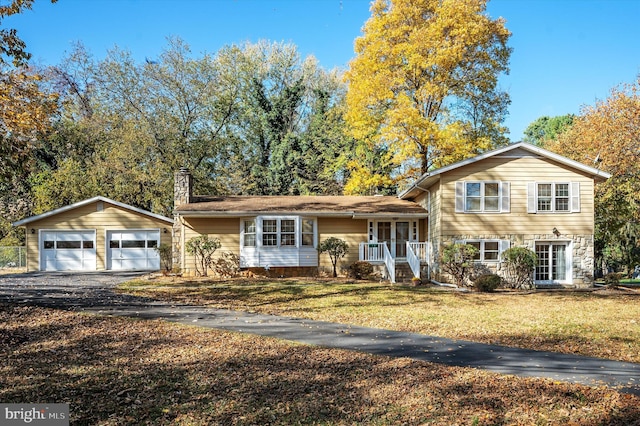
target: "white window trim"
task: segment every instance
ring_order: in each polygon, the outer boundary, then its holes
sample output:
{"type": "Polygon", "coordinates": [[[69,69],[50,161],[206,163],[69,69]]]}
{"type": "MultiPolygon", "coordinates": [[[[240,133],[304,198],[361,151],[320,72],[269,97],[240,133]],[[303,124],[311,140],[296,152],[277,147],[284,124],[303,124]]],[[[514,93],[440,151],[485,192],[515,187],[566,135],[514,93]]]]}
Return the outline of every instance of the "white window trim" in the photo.
{"type": "MultiPolygon", "coordinates": [[[[542,244],[549,245],[558,244],[562,244],[566,246],[565,253],[566,256],[565,261],[565,280],[534,280],[534,284],[539,285],[569,284],[573,284],[573,242],[570,240],[536,240],[534,243],[534,252],[536,251],[535,249],[536,245],[542,244]]],[[[535,276],[535,270],[534,272],[534,278],[535,276]]]]}
{"type": "Polygon", "coordinates": [[[474,259],[475,262],[492,263],[500,263],[502,253],[509,248],[511,243],[510,240],[490,239],[469,239],[465,240],[454,241],[457,244],[480,243],[480,259],[474,259]],[[498,255],[496,259],[485,259],[485,244],[488,242],[494,242],[498,243],[498,255]]]}
{"type": "Polygon", "coordinates": [[[562,181],[537,181],[527,183],[527,213],[546,214],[563,214],[576,213],[580,212],[581,207],[580,192],[580,182],[562,181]],[[538,186],[541,184],[551,184],[551,210],[538,210],[538,186]],[[556,202],[555,189],[557,184],[564,184],[568,185],[568,210],[556,210],[556,202]]]}
{"type": "Polygon", "coordinates": [[[455,193],[455,210],[458,213],[473,214],[491,214],[510,213],[510,182],[505,181],[487,180],[485,181],[477,180],[475,181],[460,181],[456,182],[455,193]],[[481,193],[480,197],[481,203],[481,210],[467,210],[467,184],[481,184],[481,193]],[[484,202],[485,198],[484,193],[485,184],[498,184],[498,210],[484,210],[484,202]]]}
{"type": "Polygon", "coordinates": [[[306,216],[265,216],[247,217],[240,218],[240,245],[242,249],[246,249],[261,248],[269,250],[276,249],[316,249],[318,244],[318,229],[317,218],[306,216]],[[263,220],[277,220],[277,245],[263,245],[263,220]],[[294,220],[294,225],[295,245],[282,245],[282,233],[281,224],[283,220],[294,220]],[[303,220],[313,220],[313,246],[302,245],[302,224],[303,220]],[[245,226],[245,221],[255,220],[256,233],[255,231],[255,246],[244,246],[245,226]]]}

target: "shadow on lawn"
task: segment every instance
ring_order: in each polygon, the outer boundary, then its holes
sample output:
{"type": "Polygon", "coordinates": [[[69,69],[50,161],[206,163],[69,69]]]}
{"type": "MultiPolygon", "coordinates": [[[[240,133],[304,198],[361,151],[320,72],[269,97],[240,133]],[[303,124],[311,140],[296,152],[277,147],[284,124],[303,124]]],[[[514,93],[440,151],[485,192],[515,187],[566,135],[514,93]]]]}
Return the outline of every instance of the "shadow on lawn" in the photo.
{"type": "Polygon", "coordinates": [[[470,370],[335,350],[285,344],[272,340],[215,331],[206,331],[154,322],[96,317],[43,309],[5,307],[0,310],[2,337],[0,354],[5,362],[0,377],[5,385],[0,391],[0,400],[7,403],[39,401],[69,402],[72,424],[312,424],[323,423],[344,424],[359,423],[416,424],[431,422],[436,424],[471,423],[481,417],[481,424],[533,423],[544,418],[593,424],[628,425],[640,418],[638,399],[611,400],[608,390],[573,386],[546,381],[485,374],[470,370]]]}

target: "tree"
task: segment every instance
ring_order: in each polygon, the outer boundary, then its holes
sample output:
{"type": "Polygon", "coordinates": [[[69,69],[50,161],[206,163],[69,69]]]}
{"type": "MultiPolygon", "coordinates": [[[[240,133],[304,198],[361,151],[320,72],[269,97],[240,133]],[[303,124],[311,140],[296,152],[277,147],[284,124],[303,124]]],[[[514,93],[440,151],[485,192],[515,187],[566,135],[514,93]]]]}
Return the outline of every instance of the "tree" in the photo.
{"type": "Polygon", "coordinates": [[[499,74],[508,72],[508,62],[511,50],[506,44],[510,35],[502,19],[491,20],[486,14],[486,0],[376,0],[372,6],[372,16],[364,26],[364,35],[355,41],[356,56],[346,74],[348,85],[346,118],[355,138],[370,146],[385,146],[389,153],[388,163],[396,169],[396,180],[401,182],[418,176],[433,167],[439,167],[476,154],[497,145],[507,143],[502,125],[509,99],[507,94],[499,90],[497,85],[499,74]]]}
{"type": "Polygon", "coordinates": [[[634,84],[627,84],[614,88],[607,99],[599,101],[593,106],[584,107],[568,130],[558,135],[557,140],[548,140],[544,143],[546,148],[580,162],[589,164],[612,174],[612,178],[603,183],[596,185],[595,196],[596,239],[597,259],[603,261],[619,259],[628,269],[632,269],[635,263],[640,263],[638,245],[640,241],[640,172],[638,166],[640,162],[640,76],[634,84]]]}
{"type": "Polygon", "coordinates": [[[318,248],[319,253],[328,253],[330,257],[332,263],[333,269],[333,277],[337,277],[337,262],[342,258],[348,253],[349,245],[343,240],[335,237],[331,237],[321,242],[318,248]]]}
{"type": "MultiPolygon", "coordinates": [[[[25,50],[26,46],[23,40],[18,37],[16,29],[8,29],[2,28],[0,31],[0,66],[7,65],[9,58],[15,67],[25,66],[31,55],[25,50]]],[[[11,0],[8,5],[0,5],[0,24],[5,17],[21,13],[25,10],[31,9],[35,0],[11,0]]],[[[57,2],[57,0],[51,0],[51,4],[57,2]]]]}
{"type": "Polygon", "coordinates": [[[567,130],[572,125],[575,115],[571,114],[552,117],[544,116],[537,119],[533,122],[525,129],[524,134],[525,136],[523,140],[524,141],[535,145],[542,146],[546,140],[556,140],[559,134],[567,130]]]}

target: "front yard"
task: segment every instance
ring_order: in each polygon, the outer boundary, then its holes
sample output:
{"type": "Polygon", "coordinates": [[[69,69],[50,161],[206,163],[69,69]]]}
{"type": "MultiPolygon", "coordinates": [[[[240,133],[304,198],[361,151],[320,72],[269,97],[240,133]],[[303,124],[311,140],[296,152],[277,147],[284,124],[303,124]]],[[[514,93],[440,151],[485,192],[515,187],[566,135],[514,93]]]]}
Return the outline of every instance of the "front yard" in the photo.
{"type": "Polygon", "coordinates": [[[413,287],[365,282],[316,281],[306,280],[231,280],[227,281],[185,280],[174,281],[166,278],[133,281],[121,287],[121,291],[184,303],[297,317],[428,334],[437,336],[518,347],[578,354],[640,363],[640,292],[627,290],[504,292],[488,293],[464,293],[436,287],[413,287]]]}
{"type": "MultiPolygon", "coordinates": [[[[88,425],[289,425],[293,424],[342,425],[364,424],[389,425],[628,425],[640,425],[640,398],[602,387],[595,388],[540,379],[517,378],[465,368],[456,368],[405,359],[395,359],[347,351],[299,345],[267,338],[153,321],[104,317],[57,310],[20,306],[0,305],[0,401],[7,403],[43,402],[70,403],[71,424],[88,425]]],[[[289,295],[269,286],[262,289],[262,295],[284,299],[307,292],[292,287],[289,295]]]]}

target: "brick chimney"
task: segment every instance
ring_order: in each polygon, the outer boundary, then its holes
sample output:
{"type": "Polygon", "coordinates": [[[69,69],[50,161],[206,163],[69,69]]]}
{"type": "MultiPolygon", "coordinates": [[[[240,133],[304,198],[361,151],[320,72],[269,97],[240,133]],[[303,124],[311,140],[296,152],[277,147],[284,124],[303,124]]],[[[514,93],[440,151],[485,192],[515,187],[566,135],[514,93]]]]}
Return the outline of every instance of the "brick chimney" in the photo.
{"type": "Polygon", "coordinates": [[[187,204],[191,202],[193,197],[193,176],[188,168],[183,167],[175,174],[174,187],[174,208],[176,208],[183,204],[187,204]]]}

